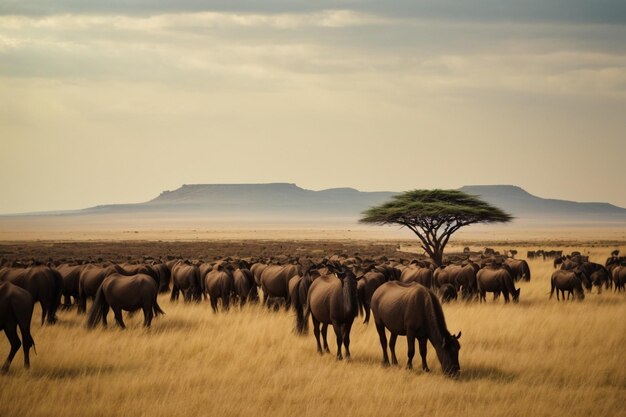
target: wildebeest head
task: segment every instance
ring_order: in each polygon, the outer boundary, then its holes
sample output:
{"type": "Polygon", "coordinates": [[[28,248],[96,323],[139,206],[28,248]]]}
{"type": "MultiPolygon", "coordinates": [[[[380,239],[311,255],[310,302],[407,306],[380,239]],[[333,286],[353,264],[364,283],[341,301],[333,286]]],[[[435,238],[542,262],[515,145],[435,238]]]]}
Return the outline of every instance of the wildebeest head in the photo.
{"type": "Polygon", "coordinates": [[[461,335],[461,331],[457,335],[449,334],[444,336],[441,348],[437,351],[442,367],[444,374],[447,376],[455,378],[459,376],[460,371],[459,358],[458,360],[459,352],[461,347],[459,341],[461,335]]]}

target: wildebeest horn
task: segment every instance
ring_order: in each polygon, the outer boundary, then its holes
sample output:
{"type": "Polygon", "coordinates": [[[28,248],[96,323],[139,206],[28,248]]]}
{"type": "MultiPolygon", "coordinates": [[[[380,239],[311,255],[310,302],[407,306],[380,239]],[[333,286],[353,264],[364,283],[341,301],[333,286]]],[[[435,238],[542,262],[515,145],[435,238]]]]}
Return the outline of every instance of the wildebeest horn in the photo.
{"type": "Polygon", "coordinates": [[[461,336],[462,332],[460,330],[459,333],[455,336],[454,337],[458,340],[461,336]]]}

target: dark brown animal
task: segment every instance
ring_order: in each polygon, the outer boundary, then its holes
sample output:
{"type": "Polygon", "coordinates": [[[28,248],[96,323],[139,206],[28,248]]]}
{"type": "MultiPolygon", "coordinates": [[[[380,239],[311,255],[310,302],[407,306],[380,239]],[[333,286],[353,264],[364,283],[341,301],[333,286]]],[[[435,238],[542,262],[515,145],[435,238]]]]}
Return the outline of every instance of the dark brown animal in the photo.
{"type": "Polygon", "coordinates": [[[400,277],[401,272],[395,268],[389,268],[377,266],[375,269],[366,273],[359,279],[357,284],[358,304],[359,312],[365,315],[363,323],[368,324],[370,317],[370,305],[372,296],[377,288],[384,283],[392,280],[396,280],[400,277]]]}
{"type": "Polygon", "coordinates": [[[56,314],[60,301],[61,294],[63,286],[63,280],[60,274],[54,269],[47,266],[40,265],[26,268],[4,268],[0,270],[0,282],[7,281],[12,283],[24,289],[30,293],[34,302],[39,302],[42,309],[42,316],[41,320],[42,326],[45,320],[48,324],[53,324],[57,321],[56,314]]]}
{"type": "Polygon", "coordinates": [[[115,273],[126,273],[119,265],[113,264],[106,266],[102,266],[89,264],[84,266],[80,271],[79,284],[78,313],[81,314],[86,312],[87,300],[89,298],[95,298],[97,292],[104,279],[108,276],[115,273]]]}
{"type": "Polygon", "coordinates": [[[234,287],[234,291],[238,299],[239,299],[240,307],[244,306],[246,302],[256,303],[259,301],[258,290],[253,273],[242,264],[239,269],[238,267],[233,273],[234,287]]]}
{"type": "Polygon", "coordinates": [[[328,325],[332,324],[337,340],[337,359],[342,360],[342,344],[345,348],[346,358],[350,359],[350,333],[353,322],[358,313],[356,279],[352,271],[345,267],[335,275],[329,275],[321,276],[313,281],[308,292],[307,309],[310,313],[313,323],[314,334],[317,342],[317,351],[321,354],[323,353],[320,341],[320,324],[323,324],[322,333],[326,351],[329,352],[326,336],[328,325]]]}
{"type": "Polygon", "coordinates": [[[405,283],[415,282],[421,284],[428,288],[432,288],[433,284],[433,271],[429,268],[416,266],[412,266],[404,269],[401,273],[399,280],[405,283]]]}
{"type": "Polygon", "coordinates": [[[128,276],[118,273],[114,273],[105,278],[97,292],[88,317],[88,327],[93,328],[101,321],[106,327],[109,308],[113,310],[115,319],[118,325],[124,330],[125,326],[122,316],[122,310],[132,312],[142,309],[144,314],[144,327],[150,327],[153,317],[161,314],[165,314],[158,304],[157,299],[159,286],[159,282],[149,275],[143,274],[128,276]]]}
{"type": "Polygon", "coordinates": [[[270,307],[270,299],[284,299],[286,309],[289,309],[290,305],[289,288],[289,280],[298,275],[298,268],[296,265],[290,264],[288,265],[270,265],[263,269],[260,275],[260,281],[263,292],[263,305],[270,307]]]}
{"type": "Polygon", "coordinates": [[[205,277],[204,287],[206,292],[209,296],[211,306],[214,312],[218,311],[217,304],[219,299],[221,300],[223,309],[228,311],[231,299],[234,295],[235,286],[234,282],[232,265],[220,261],[213,266],[212,270],[207,273],[205,277]]]}
{"type": "Polygon", "coordinates": [[[30,331],[30,327],[34,304],[33,299],[30,293],[24,289],[9,282],[0,282],[0,330],[4,330],[11,347],[9,354],[2,367],[0,372],[4,373],[8,372],[11,363],[20,346],[23,346],[24,358],[24,366],[27,370],[30,366],[29,352],[31,347],[35,349],[35,344],[30,331]],[[17,331],[18,326],[22,337],[22,341],[20,341],[17,331]]]}
{"type": "Polygon", "coordinates": [[[560,270],[554,271],[551,277],[551,286],[550,299],[552,298],[556,289],[557,296],[557,300],[559,300],[559,291],[561,292],[561,296],[565,302],[565,291],[568,291],[568,299],[571,293],[573,296],[574,292],[579,300],[583,300],[585,296],[582,285],[583,282],[582,273],[579,269],[571,271],[565,270],[560,270]]]}
{"type": "Polygon", "coordinates": [[[385,329],[389,330],[391,334],[389,345],[392,358],[392,364],[398,364],[395,352],[395,346],[398,334],[407,336],[408,353],[407,369],[412,369],[412,362],[415,352],[415,339],[418,340],[423,370],[429,372],[426,359],[427,353],[427,340],[429,340],[435,349],[444,373],[449,376],[457,377],[460,371],[458,356],[460,348],[459,340],[461,333],[455,336],[450,334],[447,328],[442,308],[437,297],[432,291],[417,283],[407,284],[396,282],[387,282],[380,286],[373,295],[371,305],[383,353],[383,365],[389,365],[385,329]]]}
{"type": "Polygon", "coordinates": [[[179,293],[183,292],[183,298],[185,302],[199,302],[202,300],[203,288],[204,284],[200,277],[199,267],[187,261],[177,261],[171,268],[172,290],[170,298],[170,301],[177,301],[179,297],[179,293]]]}
{"type": "Polygon", "coordinates": [[[511,258],[507,258],[504,262],[508,265],[512,272],[512,277],[514,281],[518,281],[521,279],[525,281],[530,281],[531,277],[530,269],[528,263],[524,260],[519,260],[511,258]]]}
{"type": "Polygon", "coordinates": [[[494,300],[500,292],[504,295],[505,304],[506,303],[510,302],[509,295],[512,295],[513,301],[518,302],[521,289],[515,289],[514,281],[508,270],[504,268],[499,268],[485,267],[478,271],[477,276],[478,291],[479,291],[481,302],[486,301],[486,292],[490,292],[494,293],[494,300]]]}
{"type": "Polygon", "coordinates": [[[439,292],[441,299],[442,302],[445,303],[457,300],[458,296],[458,294],[455,288],[450,284],[444,284],[439,288],[439,292]]]}
{"type": "Polygon", "coordinates": [[[61,276],[63,281],[63,290],[62,288],[63,304],[60,305],[64,309],[68,309],[73,305],[72,300],[77,304],[79,297],[79,287],[80,273],[84,266],[85,265],[72,265],[65,263],[55,268],[61,276]]]}

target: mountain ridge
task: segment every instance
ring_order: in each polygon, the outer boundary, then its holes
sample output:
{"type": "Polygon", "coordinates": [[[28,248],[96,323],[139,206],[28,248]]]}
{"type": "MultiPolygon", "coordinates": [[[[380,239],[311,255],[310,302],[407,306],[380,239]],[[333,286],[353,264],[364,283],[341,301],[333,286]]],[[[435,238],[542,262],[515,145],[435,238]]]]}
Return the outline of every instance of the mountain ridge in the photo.
{"type": "MultiPolygon", "coordinates": [[[[185,184],[174,190],[167,190],[150,200],[141,203],[100,205],[78,210],[50,213],[32,213],[27,215],[60,215],[64,216],[110,214],[156,214],[169,218],[189,216],[200,216],[230,219],[239,218],[252,221],[256,218],[274,218],[278,220],[311,219],[317,222],[323,222],[325,218],[340,218],[355,222],[361,213],[369,207],[380,204],[400,193],[388,191],[362,191],[349,187],[341,187],[310,191],[291,182],[258,184],[185,184]]],[[[465,185],[458,190],[474,195],[512,214],[517,220],[547,219],[551,222],[626,222],[626,209],[608,203],[596,202],[579,202],[538,197],[516,185],[465,185]]]]}

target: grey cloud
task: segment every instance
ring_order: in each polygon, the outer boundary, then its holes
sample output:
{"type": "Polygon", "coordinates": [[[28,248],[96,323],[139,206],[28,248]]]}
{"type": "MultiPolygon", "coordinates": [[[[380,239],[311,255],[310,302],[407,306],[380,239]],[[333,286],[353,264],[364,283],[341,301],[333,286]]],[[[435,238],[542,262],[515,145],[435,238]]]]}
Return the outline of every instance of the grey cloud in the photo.
{"type": "Polygon", "coordinates": [[[263,0],[186,0],[176,1],[154,0],[96,0],[92,1],[76,0],[5,0],[0,5],[0,14],[44,15],[66,13],[147,14],[175,12],[222,11],[242,13],[289,13],[310,12],[331,9],[347,9],[386,16],[452,20],[486,21],[537,22],[566,22],[622,24],[626,23],[626,2],[622,0],[532,0],[525,1],[513,0],[392,0],[387,1],[365,0],[263,0]]]}

